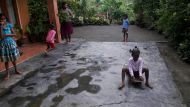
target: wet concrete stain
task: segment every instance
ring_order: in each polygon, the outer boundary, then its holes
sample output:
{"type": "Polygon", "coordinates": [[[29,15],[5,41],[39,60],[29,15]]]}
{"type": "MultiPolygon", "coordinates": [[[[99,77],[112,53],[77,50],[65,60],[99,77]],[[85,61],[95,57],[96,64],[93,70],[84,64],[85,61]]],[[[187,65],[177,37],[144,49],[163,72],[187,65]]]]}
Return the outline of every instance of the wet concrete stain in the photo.
{"type": "Polygon", "coordinates": [[[31,97],[17,97],[15,98],[8,101],[8,102],[10,105],[10,107],[20,107],[23,103],[24,102],[29,101],[27,100],[31,99],[31,97]]]}
{"type": "Polygon", "coordinates": [[[88,63],[87,58],[81,57],[83,58],[78,58],[77,60],[77,64],[84,65],[88,63]]]}
{"type": "MultiPolygon", "coordinates": [[[[50,85],[46,91],[42,94],[40,94],[36,96],[17,97],[14,98],[8,101],[8,102],[11,106],[12,107],[20,107],[23,103],[28,101],[27,107],[40,107],[40,106],[45,98],[49,96],[50,94],[55,93],[60,89],[64,88],[67,85],[74,79],[78,79],[79,83],[79,87],[74,90],[70,89],[71,90],[76,94],[85,90],[91,93],[95,93],[99,92],[100,88],[100,86],[96,85],[90,85],[89,83],[92,79],[92,77],[88,76],[83,76],[81,77],[79,76],[87,70],[84,68],[80,68],[82,69],[79,69],[75,72],[71,74],[64,73],[59,77],[56,79],[57,83],[50,85]]],[[[57,106],[59,102],[62,102],[60,101],[55,103],[57,106]]],[[[70,91],[67,92],[70,93],[70,91]]],[[[24,86],[26,86],[25,84],[24,86]]]]}
{"type": "Polygon", "coordinates": [[[76,88],[70,88],[65,91],[71,94],[76,94],[81,93],[81,92],[86,90],[87,92],[95,94],[99,92],[100,90],[100,86],[96,85],[93,85],[89,84],[92,79],[92,77],[88,76],[83,76],[79,78],[78,77],[79,86],[76,88]]]}
{"type": "Polygon", "coordinates": [[[76,103],[71,103],[71,106],[73,107],[77,107],[79,105],[76,103]]]}
{"type": "Polygon", "coordinates": [[[24,87],[28,87],[36,85],[36,83],[31,83],[27,84],[26,82],[22,82],[21,81],[20,86],[24,87]]]}
{"type": "Polygon", "coordinates": [[[117,73],[115,72],[111,72],[109,73],[117,75],[117,73]]]}
{"type": "Polygon", "coordinates": [[[51,100],[55,103],[51,106],[49,107],[57,107],[57,106],[64,98],[65,97],[60,95],[55,97],[51,100]]]}
{"type": "Polygon", "coordinates": [[[67,52],[69,53],[65,53],[64,56],[70,56],[71,58],[75,58],[76,54],[71,53],[67,52]]]}
{"type": "Polygon", "coordinates": [[[33,90],[35,88],[33,87],[28,87],[27,90],[33,90]]]}
{"type": "MultiPolygon", "coordinates": [[[[64,70],[65,69],[65,65],[60,65],[62,66],[54,67],[47,67],[49,68],[44,67],[40,69],[40,72],[43,73],[48,73],[55,70],[64,70]]],[[[57,65],[56,64],[56,66],[57,66],[57,65]]]]}
{"type": "Polygon", "coordinates": [[[103,80],[99,79],[95,79],[96,82],[101,82],[103,80]]]}
{"type": "Polygon", "coordinates": [[[78,60],[86,61],[86,59],[88,58],[81,57],[81,58],[76,59],[78,60]]]}
{"type": "Polygon", "coordinates": [[[59,59],[58,64],[61,64],[68,61],[65,60],[60,60],[59,59]]]}
{"type": "Polygon", "coordinates": [[[58,65],[56,64],[52,64],[48,66],[53,66],[53,67],[58,65]]]}

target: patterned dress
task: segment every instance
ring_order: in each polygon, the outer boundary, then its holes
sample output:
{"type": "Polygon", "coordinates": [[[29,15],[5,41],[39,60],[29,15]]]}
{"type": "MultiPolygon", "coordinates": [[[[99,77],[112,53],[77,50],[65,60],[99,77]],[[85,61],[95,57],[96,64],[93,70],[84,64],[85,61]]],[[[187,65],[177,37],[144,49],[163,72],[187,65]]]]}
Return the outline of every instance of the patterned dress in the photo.
{"type": "MultiPolygon", "coordinates": [[[[6,36],[1,40],[0,41],[0,58],[2,62],[16,61],[19,57],[20,56],[19,49],[18,51],[16,43],[12,37],[6,36]]],[[[3,35],[12,34],[11,30],[13,27],[13,25],[9,23],[6,23],[8,24],[4,27],[2,27],[2,33],[3,35]]]]}

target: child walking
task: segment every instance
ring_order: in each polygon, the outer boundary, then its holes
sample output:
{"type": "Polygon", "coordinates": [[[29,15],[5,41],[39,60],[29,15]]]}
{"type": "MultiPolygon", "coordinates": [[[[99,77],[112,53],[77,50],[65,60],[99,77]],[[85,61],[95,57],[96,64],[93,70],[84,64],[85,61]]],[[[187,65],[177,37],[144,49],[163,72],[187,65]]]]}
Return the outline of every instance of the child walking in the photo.
{"type": "Polygon", "coordinates": [[[55,32],[55,27],[52,23],[49,28],[50,28],[47,35],[46,39],[47,47],[46,52],[50,50],[55,48],[55,43],[54,45],[56,30],[55,32]]]}
{"type": "Polygon", "coordinates": [[[129,24],[128,15],[126,13],[123,20],[122,28],[123,36],[123,42],[127,42],[128,38],[128,32],[129,24]]]}
{"type": "Polygon", "coordinates": [[[127,75],[129,80],[129,82],[134,82],[135,80],[144,81],[143,77],[142,76],[144,72],[145,74],[145,85],[150,88],[152,89],[154,87],[150,86],[149,81],[149,70],[148,68],[144,68],[143,66],[143,62],[142,58],[139,57],[140,53],[140,50],[135,46],[136,47],[132,50],[130,50],[132,57],[129,59],[127,67],[124,67],[122,70],[122,75],[121,73],[122,81],[121,86],[119,86],[119,90],[121,90],[125,85],[125,75],[127,75]]]}

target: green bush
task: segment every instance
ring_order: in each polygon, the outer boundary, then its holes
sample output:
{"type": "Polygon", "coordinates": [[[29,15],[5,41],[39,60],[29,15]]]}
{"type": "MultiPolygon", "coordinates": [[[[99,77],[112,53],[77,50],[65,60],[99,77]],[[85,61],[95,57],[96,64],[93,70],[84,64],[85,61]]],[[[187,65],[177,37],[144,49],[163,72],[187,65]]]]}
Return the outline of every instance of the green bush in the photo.
{"type": "Polygon", "coordinates": [[[76,17],[72,19],[73,25],[76,26],[82,26],[83,25],[83,21],[81,20],[78,19],[80,18],[76,18],[76,17]]]}
{"type": "Polygon", "coordinates": [[[29,35],[29,41],[32,42],[42,42],[44,41],[48,30],[49,24],[48,10],[47,1],[43,0],[28,0],[29,11],[30,15],[30,21],[27,27],[27,31],[29,35]]]}
{"type": "Polygon", "coordinates": [[[92,17],[88,18],[82,20],[78,20],[81,18],[74,18],[73,23],[75,26],[88,25],[109,25],[108,20],[107,20],[100,18],[95,17],[92,17]]]}
{"type": "Polygon", "coordinates": [[[134,1],[135,7],[134,5],[134,10],[137,15],[137,22],[136,22],[139,26],[146,27],[151,27],[155,28],[158,32],[163,33],[169,40],[172,44],[175,49],[177,49],[181,57],[186,61],[190,61],[190,51],[189,53],[190,47],[190,1],[188,0],[143,0],[145,1],[140,0],[136,0],[134,1]]]}

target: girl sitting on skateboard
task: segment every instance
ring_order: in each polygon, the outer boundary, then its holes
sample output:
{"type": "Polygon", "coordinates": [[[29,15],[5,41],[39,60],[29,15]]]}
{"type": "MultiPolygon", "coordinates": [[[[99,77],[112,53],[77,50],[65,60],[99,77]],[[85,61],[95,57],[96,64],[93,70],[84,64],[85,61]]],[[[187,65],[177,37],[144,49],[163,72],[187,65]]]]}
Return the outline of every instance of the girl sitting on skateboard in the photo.
{"type": "Polygon", "coordinates": [[[131,50],[130,51],[130,52],[132,56],[129,60],[128,63],[127,67],[122,68],[122,73],[121,78],[122,76],[122,83],[120,87],[119,85],[119,90],[121,90],[125,85],[125,73],[128,76],[129,82],[135,82],[144,81],[143,77],[142,76],[143,73],[145,73],[145,85],[148,87],[152,89],[153,87],[149,85],[149,80],[148,82],[149,76],[149,72],[148,68],[143,68],[143,62],[142,58],[139,57],[140,53],[140,51],[137,47],[136,45],[135,48],[131,50]]]}

